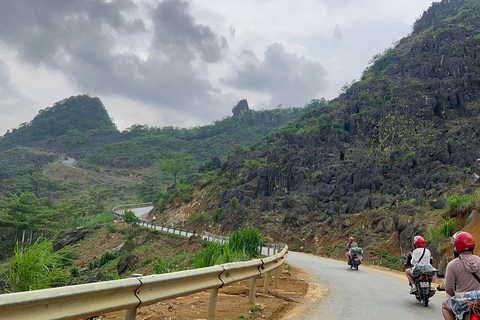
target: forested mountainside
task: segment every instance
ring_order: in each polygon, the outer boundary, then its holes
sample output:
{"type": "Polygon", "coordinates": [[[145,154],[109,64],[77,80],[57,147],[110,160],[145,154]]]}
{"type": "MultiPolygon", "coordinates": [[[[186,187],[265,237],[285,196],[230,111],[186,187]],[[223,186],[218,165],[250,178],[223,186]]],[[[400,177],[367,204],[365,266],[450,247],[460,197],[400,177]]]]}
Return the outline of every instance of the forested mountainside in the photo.
{"type": "MultiPolygon", "coordinates": [[[[83,163],[92,166],[106,166],[112,168],[141,168],[155,164],[155,160],[162,157],[169,152],[186,152],[192,154],[198,162],[204,162],[213,157],[224,157],[235,144],[253,144],[283,124],[299,116],[307,108],[286,108],[278,107],[272,110],[256,111],[250,109],[246,100],[240,100],[232,110],[233,115],[214,122],[210,125],[191,128],[157,127],[135,124],[120,133],[112,121],[99,98],[86,95],[79,95],[57,102],[51,107],[40,111],[31,122],[22,124],[17,128],[0,137],[0,161],[5,152],[16,147],[35,147],[83,160],[83,163]]],[[[308,107],[314,107],[325,103],[324,100],[314,100],[308,107]]]]}
{"type": "MultiPolygon", "coordinates": [[[[372,231],[387,217],[391,222],[387,228],[397,232],[404,248],[409,248],[412,235],[416,233],[426,234],[428,225],[421,217],[426,211],[446,208],[448,198],[454,194],[472,193],[477,189],[480,172],[480,17],[480,0],[444,0],[432,5],[415,24],[412,33],[398,42],[395,46],[376,56],[365,70],[360,80],[351,84],[338,98],[286,125],[247,151],[239,150],[225,162],[215,164],[222,184],[208,183],[206,174],[199,178],[205,190],[217,188],[219,196],[215,206],[210,203],[198,207],[194,214],[205,216],[194,220],[218,226],[219,231],[228,233],[242,226],[254,224],[274,239],[290,243],[322,237],[333,227],[339,227],[335,235],[350,232],[360,237],[362,242],[369,243],[366,230],[372,231]],[[374,213],[370,220],[351,228],[349,220],[365,212],[374,213]]],[[[159,206],[166,209],[166,220],[173,209],[164,202],[159,206]]]]}

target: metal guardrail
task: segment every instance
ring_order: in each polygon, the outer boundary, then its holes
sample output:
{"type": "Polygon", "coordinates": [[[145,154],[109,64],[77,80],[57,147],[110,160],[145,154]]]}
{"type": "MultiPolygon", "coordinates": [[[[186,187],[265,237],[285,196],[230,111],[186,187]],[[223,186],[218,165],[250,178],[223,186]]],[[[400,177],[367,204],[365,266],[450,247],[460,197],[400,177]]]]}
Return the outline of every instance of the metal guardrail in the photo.
{"type": "MultiPolygon", "coordinates": [[[[0,295],[0,316],[1,320],[48,319],[77,319],[96,316],[102,313],[127,310],[125,320],[135,320],[137,308],[173,298],[206,290],[210,290],[210,297],[208,313],[208,319],[214,318],[218,293],[218,289],[223,286],[250,278],[250,289],[249,300],[250,304],[254,304],[256,280],[260,275],[265,275],[264,293],[268,292],[271,279],[270,272],[275,270],[274,287],[278,285],[279,274],[288,254],[288,249],[287,245],[269,244],[278,250],[282,245],[282,250],[277,254],[261,259],[231,263],[204,268],[169,273],[144,276],[138,275],[134,278],[93,283],[0,295]]],[[[206,232],[201,232],[203,236],[214,241],[214,235],[206,232]]],[[[224,241],[226,237],[216,236],[224,241]]]]}

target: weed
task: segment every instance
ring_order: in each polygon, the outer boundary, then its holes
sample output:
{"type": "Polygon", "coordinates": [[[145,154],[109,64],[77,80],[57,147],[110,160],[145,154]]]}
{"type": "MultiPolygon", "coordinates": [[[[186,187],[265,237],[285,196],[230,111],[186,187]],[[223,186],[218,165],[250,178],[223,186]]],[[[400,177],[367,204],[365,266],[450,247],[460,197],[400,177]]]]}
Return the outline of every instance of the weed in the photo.
{"type": "Polygon", "coordinates": [[[155,264],[153,271],[154,274],[161,274],[168,273],[176,271],[175,265],[167,261],[163,261],[162,259],[158,259],[158,264],[155,264]]]}
{"type": "Polygon", "coordinates": [[[261,306],[256,305],[255,306],[251,306],[249,309],[249,314],[251,315],[255,313],[256,312],[260,312],[263,310],[259,307],[261,306]]]}
{"type": "Polygon", "coordinates": [[[455,210],[461,207],[465,206],[470,205],[478,194],[477,192],[474,193],[469,195],[465,194],[461,195],[455,194],[447,199],[447,202],[450,210],[455,210]]]}
{"type": "Polygon", "coordinates": [[[390,268],[391,269],[398,269],[400,264],[401,258],[401,257],[392,256],[386,251],[382,251],[380,261],[379,260],[379,265],[382,265],[390,268]]]}

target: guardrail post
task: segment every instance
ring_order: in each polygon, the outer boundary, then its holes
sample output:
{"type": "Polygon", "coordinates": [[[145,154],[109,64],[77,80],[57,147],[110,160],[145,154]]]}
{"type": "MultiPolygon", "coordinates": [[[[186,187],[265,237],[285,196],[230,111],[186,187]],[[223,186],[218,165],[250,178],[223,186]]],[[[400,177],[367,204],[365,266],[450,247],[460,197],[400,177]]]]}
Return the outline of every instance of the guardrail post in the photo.
{"type": "MultiPolygon", "coordinates": [[[[137,308],[133,309],[127,309],[126,312],[125,316],[125,320],[135,320],[136,318],[137,308]]],[[[141,274],[132,274],[132,277],[136,277],[136,278],[144,276],[141,274]]]]}
{"type": "Polygon", "coordinates": [[[218,288],[214,289],[211,289],[210,292],[210,296],[208,312],[207,318],[209,319],[213,319],[215,316],[216,305],[218,296],[218,288]]]}
{"type": "Polygon", "coordinates": [[[280,276],[280,272],[281,268],[280,266],[276,268],[274,274],[274,288],[278,288],[278,280],[280,276]]]}
{"type": "Polygon", "coordinates": [[[252,277],[251,279],[250,277],[250,282],[249,299],[249,303],[250,305],[254,305],[255,304],[256,286],[256,282],[257,278],[256,277],[252,277]]]}
{"type": "Polygon", "coordinates": [[[267,271],[265,274],[264,284],[264,288],[263,292],[264,294],[268,294],[269,285],[270,281],[270,271],[267,271]]]}

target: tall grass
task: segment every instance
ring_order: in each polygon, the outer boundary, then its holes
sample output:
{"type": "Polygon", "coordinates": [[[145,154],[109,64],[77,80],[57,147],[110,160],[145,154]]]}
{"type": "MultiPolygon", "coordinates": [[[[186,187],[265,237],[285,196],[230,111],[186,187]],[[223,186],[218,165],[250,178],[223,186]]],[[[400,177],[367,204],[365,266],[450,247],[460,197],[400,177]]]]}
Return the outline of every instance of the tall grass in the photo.
{"type": "Polygon", "coordinates": [[[228,245],[233,251],[238,252],[245,252],[245,253],[249,259],[259,254],[259,247],[263,240],[258,229],[252,227],[248,227],[237,231],[230,236],[229,240],[228,245]]]}
{"type": "Polygon", "coordinates": [[[2,267],[2,273],[5,280],[5,292],[19,292],[49,288],[62,281],[68,278],[68,274],[59,271],[62,266],[66,263],[69,251],[66,247],[53,253],[53,245],[51,240],[43,238],[39,238],[31,247],[22,248],[17,241],[14,251],[14,257],[2,267]]]}
{"type": "Polygon", "coordinates": [[[250,227],[237,231],[231,235],[228,243],[224,244],[217,242],[210,242],[204,250],[195,256],[193,263],[195,268],[199,268],[248,259],[250,259],[259,254],[258,249],[263,240],[263,239],[258,230],[252,227],[250,227]]]}
{"type": "Polygon", "coordinates": [[[163,261],[162,259],[158,259],[158,264],[155,264],[153,271],[154,274],[161,274],[168,273],[176,271],[176,266],[172,263],[168,261],[163,261]]]}
{"type": "Polygon", "coordinates": [[[223,254],[223,250],[225,246],[218,242],[210,242],[205,249],[201,252],[197,254],[193,261],[194,268],[201,268],[215,265],[220,260],[219,257],[223,254]]]}

